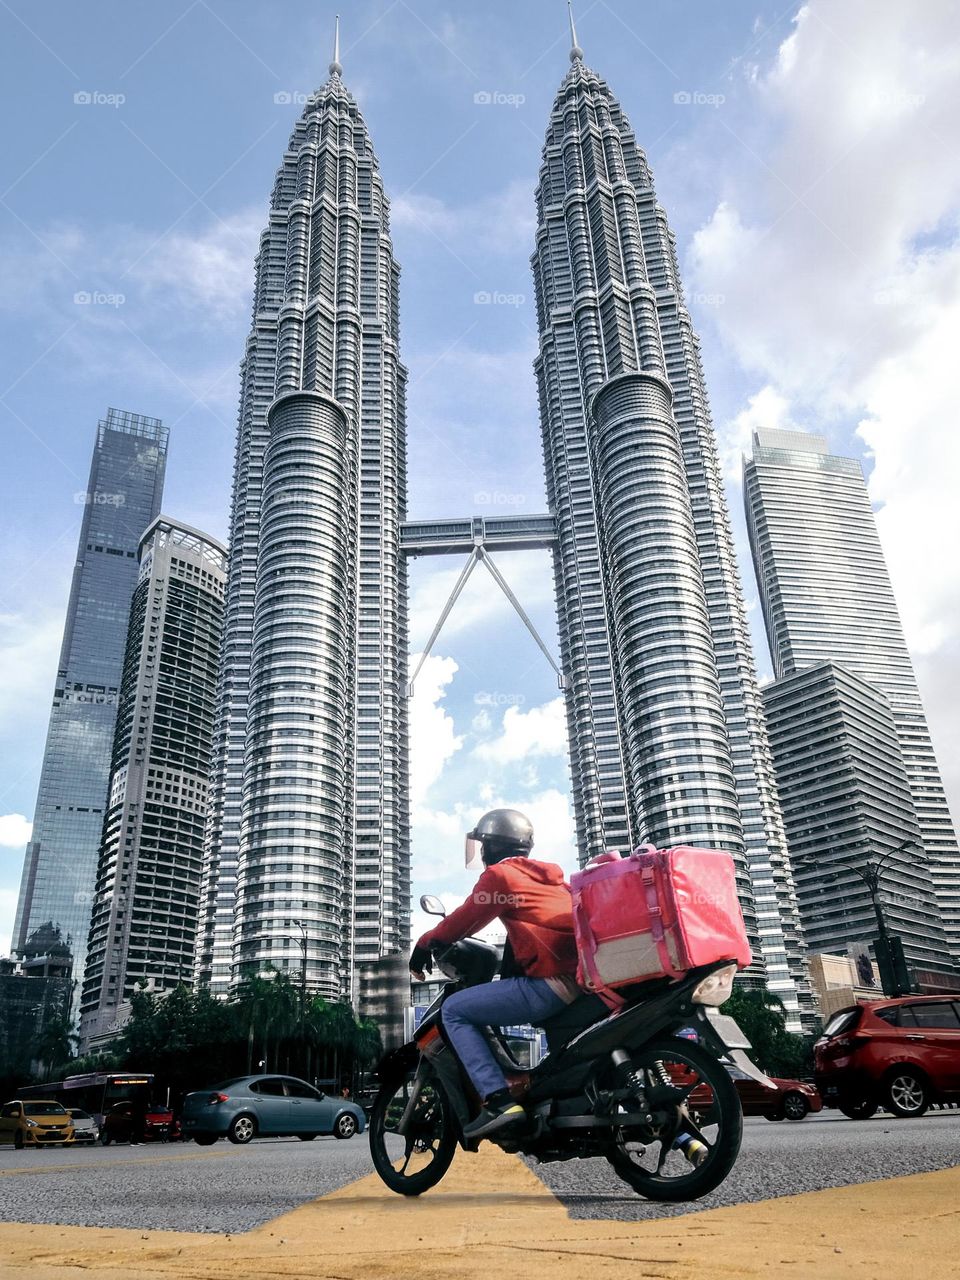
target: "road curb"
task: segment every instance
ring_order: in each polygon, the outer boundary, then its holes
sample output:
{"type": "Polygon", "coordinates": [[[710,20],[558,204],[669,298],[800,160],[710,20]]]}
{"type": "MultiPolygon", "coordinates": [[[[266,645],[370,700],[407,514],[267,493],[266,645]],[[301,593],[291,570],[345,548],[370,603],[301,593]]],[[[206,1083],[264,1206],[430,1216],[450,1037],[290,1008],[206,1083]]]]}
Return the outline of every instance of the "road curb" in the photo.
{"type": "Polygon", "coordinates": [[[625,1263],[642,1264],[642,1275],[693,1280],[766,1277],[788,1267],[793,1275],[828,1280],[942,1274],[943,1260],[960,1254],[960,1170],[953,1169],[640,1222],[573,1220],[543,1183],[519,1160],[491,1147],[474,1156],[458,1155],[443,1185],[417,1200],[394,1196],[372,1174],[244,1234],[231,1236],[8,1224],[0,1227],[0,1277],[65,1280],[81,1271],[86,1280],[117,1280],[161,1276],[198,1280],[266,1280],[270,1277],[310,1277],[317,1280],[473,1280],[536,1265],[547,1266],[552,1280],[622,1276],[625,1263]]]}

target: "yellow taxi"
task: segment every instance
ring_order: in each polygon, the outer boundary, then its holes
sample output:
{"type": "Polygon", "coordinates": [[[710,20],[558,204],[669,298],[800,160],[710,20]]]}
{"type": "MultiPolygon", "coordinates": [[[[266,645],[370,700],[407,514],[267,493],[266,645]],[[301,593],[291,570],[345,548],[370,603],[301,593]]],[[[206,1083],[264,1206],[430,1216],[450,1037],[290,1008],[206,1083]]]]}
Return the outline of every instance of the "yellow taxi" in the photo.
{"type": "Polygon", "coordinates": [[[74,1140],[74,1126],[71,1116],[61,1104],[53,1100],[38,1100],[12,1100],[0,1107],[0,1144],[11,1144],[16,1148],[62,1145],[72,1144],[74,1140]]]}

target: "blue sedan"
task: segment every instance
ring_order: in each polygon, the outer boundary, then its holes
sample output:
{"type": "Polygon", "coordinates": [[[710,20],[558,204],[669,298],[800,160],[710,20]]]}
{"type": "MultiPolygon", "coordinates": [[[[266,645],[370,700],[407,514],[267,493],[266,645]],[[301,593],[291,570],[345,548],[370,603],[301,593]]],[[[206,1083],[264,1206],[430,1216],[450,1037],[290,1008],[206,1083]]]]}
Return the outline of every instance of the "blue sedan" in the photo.
{"type": "Polygon", "coordinates": [[[183,1136],[203,1145],[210,1145],[223,1135],[235,1144],[245,1144],[258,1136],[294,1136],[306,1142],[322,1134],[331,1134],[340,1139],[347,1139],[364,1130],[365,1118],[361,1106],[339,1097],[329,1097],[299,1078],[273,1075],[252,1075],[226,1081],[211,1088],[190,1093],[185,1097],[181,1122],[183,1136]]]}

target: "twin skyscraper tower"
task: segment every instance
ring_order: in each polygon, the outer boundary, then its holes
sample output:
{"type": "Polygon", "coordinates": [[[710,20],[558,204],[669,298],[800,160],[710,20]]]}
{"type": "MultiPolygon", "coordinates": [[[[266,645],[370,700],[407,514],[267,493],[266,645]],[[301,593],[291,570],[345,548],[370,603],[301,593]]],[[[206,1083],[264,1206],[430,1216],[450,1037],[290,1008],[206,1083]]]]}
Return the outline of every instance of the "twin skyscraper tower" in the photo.
{"type": "Polygon", "coordinates": [[[957,990],[960,955],[960,853],[859,465],[808,434],[761,432],[745,474],[748,525],[777,680],[760,695],[696,337],[683,298],[673,237],[633,131],[606,83],[587,66],[572,30],[571,64],[550,113],[537,189],[533,270],[539,339],[536,363],[548,512],[409,521],[406,512],[406,374],[399,353],[399,274],[389,233],[389,207],[370,138],[335,52],[327,83],[307,101],[280,166],[257,260],[252,323],[243,368],[228,556],[212,538],[159,514],[168,435],[159,420],[111,410],[98,432],[31,841],[26,856],[13,945],[27,966],[52,949],[72,950],[85,1043],[110,1039],[140,981],[168,989],[189,978],[224,997],[254,975],[297,967],[312,990],[370,1005],[401,969],[411,930],[407,557],[429,553],[469,556],[450,605],[480,557],[509,595],[491,553],[538,546],[552,554],[574,810],[581,859],[611,847],[689,843],[731,851],[755,962],[747,978],[780,996],[792,1030],[814,1024],[800,913],[812,947],[835,952],[873,937],[873,905],[852,883],[869,861],[885,854],[897,893],[884,904],[922,989],[957,990]]]}
{"type": "MultiPolygon", "coordinates": [[[[278,173],[257,261],[252,328],[246,345],[234,480],[223,652],[197,948],[197,979],[218,993],[290,956],[291,938],[305,940],[307,981],[328,995],[354,994],[362,965],[407,948],[410,893],[406,554],[421,545],[406,536],[405,382],[398,341],[398,270],[390,240],[388,206],[370,136],[335,53],[328,80],[303,108],[278,173]]],[[[533,261],[539,342],[536,366],[550,515],[534,522],[552,549],[578,842],[582,857],[644,841],[722,846],[734,855],[757,971],[783,999],[794,1026],[809,998],[796,902],[695,332],[683,301],[673,237],[630,124],[605,82],[587,66],[573,35],[570,66],[551,111],[536,196],[537,227],[533,261]]],[[[479,542],[497,522],[466,520],[479,542]]]]}

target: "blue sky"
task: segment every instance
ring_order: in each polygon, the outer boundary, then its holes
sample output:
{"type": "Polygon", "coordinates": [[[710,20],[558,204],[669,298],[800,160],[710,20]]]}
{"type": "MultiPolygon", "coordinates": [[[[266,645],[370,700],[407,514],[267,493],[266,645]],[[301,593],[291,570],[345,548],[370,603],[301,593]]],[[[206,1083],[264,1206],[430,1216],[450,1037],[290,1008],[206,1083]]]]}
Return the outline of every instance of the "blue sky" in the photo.
{"type": "MultiPolygon", "coordinates": [[[[0,953],[5,949],[35,793],[64,610],[95,423],[109,405],[159,416],[172,428],[165,511],[225,537],[240,359],[248,325],[253,254],[277,165],[302,98],[327,76],[335,4],[173,0],[169,3],[0,4],[7,130],[0,210],[3,478],[0,597],[0,953]]],[[[957,322],[957,42],[946,2],[908,18],[895,3],[782,4],[582,0],[577,13],[580,44],[620,98],[649,156],[678,243],[731,485],[733,523],[742,532],[735,460],[753,425],[787,423],[824,431],[838,450],[863,455],[944,766],[956,786],[958,583],[933,552],[950,540],[948,475],[956,456],[954,363],[957,322]]],[[[402,267],[402,352],[409,371],[410,515],[544,509],[532,359],[536,340],[529,271],[537,167],[549,106],[567,67],[566,9],[561,0],[474,3],[341,1],[344,80],[362,104],[392,201],[395,250],[402,267]]],[[[530,808],[539,821],[542,852],[571,860],[566,754],[554,676],[521,626],[478,572],[421,677],[414,707],[415,885],[455,894],[465,888],[457,836],[481,807],[500,799],[530,808]]],[[[551,574],[545,557],[512,555],[500,565],[554,647],[551,574]]],[[[412,568],[414,643],[423,643],[459,565],[424,560],[412,568]]],[[[755,594],[739,538],[748,596],[755,594]]],[[[769,668],[758,632],[758,666],[769,668]]]]}

